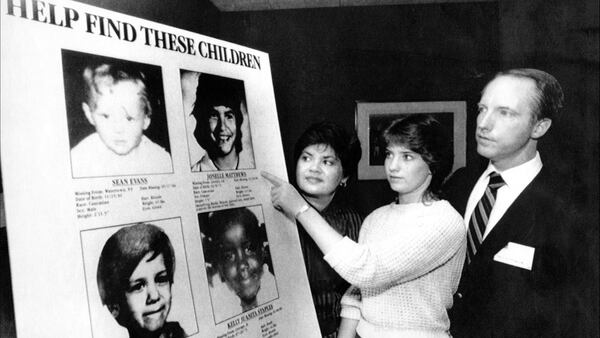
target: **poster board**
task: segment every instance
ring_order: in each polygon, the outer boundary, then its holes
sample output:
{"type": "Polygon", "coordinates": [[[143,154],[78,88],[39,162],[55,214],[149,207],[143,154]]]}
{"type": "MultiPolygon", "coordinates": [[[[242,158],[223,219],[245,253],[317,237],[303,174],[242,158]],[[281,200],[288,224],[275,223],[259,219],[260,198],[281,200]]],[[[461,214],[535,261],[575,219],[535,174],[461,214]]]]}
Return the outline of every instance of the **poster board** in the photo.
{"type": "Polygon", "coordinates": [[[17,334],[21,337],[128,337],[127,329],[166,330],[192,337],[319,337],[319,333],[295,225],[271,207],[268,183],[260,177],[261,169],[285,178],[286,172],[267,53],[100,8],[69,1],[1,0],[1,157],[17,334]],[[230,102],[219,109],[210,101],[226,91],[230,102]],[[213,107],[209,116],[201,107],[213,107]]]}

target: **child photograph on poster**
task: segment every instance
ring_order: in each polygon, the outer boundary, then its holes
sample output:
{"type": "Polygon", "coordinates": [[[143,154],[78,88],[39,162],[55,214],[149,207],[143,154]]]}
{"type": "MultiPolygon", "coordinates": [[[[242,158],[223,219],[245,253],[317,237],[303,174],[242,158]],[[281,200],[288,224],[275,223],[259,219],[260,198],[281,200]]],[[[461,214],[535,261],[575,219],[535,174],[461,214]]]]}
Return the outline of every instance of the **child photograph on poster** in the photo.
{"type": "Polygon", "coordinates": [[[191,172],[199,172],[226,170],[253,169],[255,168],[244,83],[240,80],[204,73],[180,70],[181,78],[182,98],[186,119],[190,157],[191,172]]]}
{"type": "Polygon", "coordinates": [[[73,51],[63,49],[62,54],[66,104],[69,132],[72,173],[74,178],[126,175],[156,174],[173,173],[173,168],[171,158],[163,89],[161,67],[73,51]]]}
{"type": "Polygon", "coordinates": [[[180,220],[177,218],[81,231],[81,234],[92,328],[94,337],[162,337],[181,338],[197,332],[196,316],[194,311],[180,220]]]}
{"type": "Polygon", "coordinates": [[[278,298],[278,293],[265,225],[263,221],[262,207],[258,205],[250,207],[244,207],[214,211],[198,215],[200,229],[203,239],[203,248],[211,298],[216,324],[257,307],[278,298]]]}

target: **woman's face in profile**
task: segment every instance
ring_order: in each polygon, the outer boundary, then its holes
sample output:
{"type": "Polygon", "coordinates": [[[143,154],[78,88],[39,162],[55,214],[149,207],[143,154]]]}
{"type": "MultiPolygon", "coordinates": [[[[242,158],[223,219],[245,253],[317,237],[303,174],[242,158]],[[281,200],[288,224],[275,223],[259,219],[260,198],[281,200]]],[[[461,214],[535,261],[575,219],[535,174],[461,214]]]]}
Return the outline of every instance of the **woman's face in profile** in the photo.
{"type": "Polygon", "coordinates": [[[152,259],[153,252],[149,252],[139,263],[129,278],[129,285],[125,293],[126,302],[129,308],[131,315],[132,322],[137,326],[136,330],[148,331],[153,332],[162,328],[166,320],[170,310],[171,302],[171,282],[164,261],[162,253],[152,259]]]}
{"type": "Polygon", "coordinates": [[[247,233],[246,228],[240,224],[235,224],[230,226],[223,234],[221,238],[219,269],[228,286],[239,296],[242,301],[249,304],[255,301],[256,296],[260,288],[262,274],[263,256],[262,249],[260,243],[256,243],[251,235],[247,233]]]}

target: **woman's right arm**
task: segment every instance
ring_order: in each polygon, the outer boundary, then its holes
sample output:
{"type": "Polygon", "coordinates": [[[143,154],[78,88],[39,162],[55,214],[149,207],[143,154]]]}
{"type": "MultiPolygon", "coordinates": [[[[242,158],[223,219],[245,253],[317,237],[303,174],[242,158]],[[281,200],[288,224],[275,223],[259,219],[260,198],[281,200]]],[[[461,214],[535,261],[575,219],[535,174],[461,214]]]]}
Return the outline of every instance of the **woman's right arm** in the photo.
{"type": "MultiPolygon", "coordinates": [[[[380,233],[377,242],[357,244],[346,237],[327,252],[324,258],[346,281],[361,288],[384,287],[392,283],[397,283],[416,278],[434,269],[444,263],[456,254],[466,241],[465,230],[462,218],[454,210],[453,213],[427,215],[428,220],[424,221],[423,226],[414,227],[406,226],[402,227],[398,226],[392,231],[386,232],[384,237],[380,233]]],[[[366,235],[375,225],[379,230],[381,225],[395,221],[394,216],[375,212],[366,218],[360,233],[366,235]]]]}
{"type": "MultiPolygon", "coordinates": [[[[339,234],[315,209],[308,207],[306,202],[290,184],[266,172],[261,172],[262,176],[272,184],[271,197],[275,207],[298,220],[324,254],[324,258],[342,278],[353,285],[360,287],[383,287],[389,284],[413,279],[434,269],[455,255],[466,239],[464,226],[462,217],[452,209],[447,209],[444,213],[428,215],[427,226],[415,227],[398,227],[384,239],[370,245],[357,243],[339,234]]],[[[369,227],[369,222],[382,222],[369,215],[363,224],[363,230],[369,227]]]]}
{"type": "Polygon", "coordinates": [[[346,318],[342,317],[341,320],[340,326],[338,330],[338,334],[337,337],[340,338],[355,338],[356,336],[356,328],[358,325],[358,320],[354,319],[346,318]]]}
{"type": "Polygon", "coordinates": [[[340,326],[338,329],[338,338],[356,338],[356,330],[361,314],[360,309],[362,301],[362,295],[360,289],[354,286],[350,286],[343,296],[340,303],[342,308],[340,313],[341,319],[340,326]]]}
{"type": "Polygon", "coordinates": [[[272,184],[271,193],[272,202],[274,206],[288,215],[296,218],[302,225],[314,241],[324,254],[328,252],[343,238],[316,210],[311,207],[307,203],[292,185],[265,171],[260,174],[272,184]]]}

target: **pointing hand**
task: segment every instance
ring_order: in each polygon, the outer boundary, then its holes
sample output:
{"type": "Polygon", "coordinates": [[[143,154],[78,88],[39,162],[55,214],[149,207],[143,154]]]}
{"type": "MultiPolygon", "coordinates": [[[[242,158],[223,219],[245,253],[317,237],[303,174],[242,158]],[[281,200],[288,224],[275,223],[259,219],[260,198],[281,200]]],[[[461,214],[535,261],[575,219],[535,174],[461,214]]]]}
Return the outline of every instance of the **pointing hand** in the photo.
{"type": "Polygon", "coordinates": [[[272,184],[271,191],[271,198],[273,206],[277,209],[284,212],[286,214],[293,217],[307,205],[307,203],[294,187],[290,184],[267,172],[262,171],[260,175],[272,184]]]}

